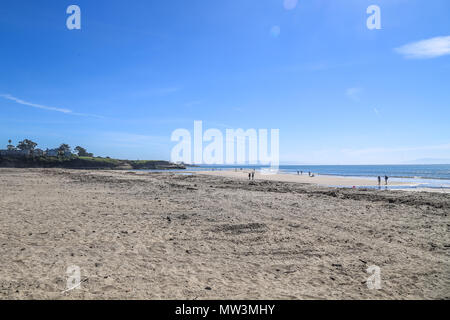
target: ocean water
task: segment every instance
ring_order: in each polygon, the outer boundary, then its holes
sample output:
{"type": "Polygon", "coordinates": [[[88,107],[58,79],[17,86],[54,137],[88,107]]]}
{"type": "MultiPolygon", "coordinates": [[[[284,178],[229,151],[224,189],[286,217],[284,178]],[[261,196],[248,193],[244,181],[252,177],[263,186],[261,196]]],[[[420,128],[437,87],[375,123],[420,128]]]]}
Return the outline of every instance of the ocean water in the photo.
{"type": "Polygon", "coordinates": [[[298,170],[303,171],[311,171],[326,175],[350,176],[365,177],[377,177],[386,175],[390,177],[420,179],[435,179],[450,180],[450,165],[350,165],[346,166],[280,166],[280,170],[285,172],[296,173],[298,170]]]}
{"type": "MultiPolygon", "coordinates": [[[[310,172],[316,174],[349,177],[358,177],[371,178],[375,179],[379,176],[384,177],[386,174],[390,179],[390,181],[400,181],[413,183],[420,187],[450,188],[450,163],[443,165],[281,165],[279,168],[280,173],[297,174],[297,171],[302,171],[307,174],[310,172]]],[[[267,167],[261,166],[231,166],[203,165],[199,167],[187,168],[190,170],[213,170],[221,170],[237,168],[252,169],[260,170],[267,167]]]]}
{"type": "MultiPolygon", "coordinates": [[[[309,172],[327,175],[362,177],[375,177],[388,175],[389,177],[427,179],[437,179],[450,180],[450,164],[446,165],[308,165],[280,165],[279,170],[285,173],[292,173],[297,174],[297,171],[309,172]]],[[[264,166],[244,166],[234,165],[230,166],[208,165],[202,165],[197,168],[195,167],[189,168],[189,170],[193,169],[197,170],[202,169],[224,169],[243,168],[245,169],[254,168],[258,170],[268,167],[264,166]]]]}

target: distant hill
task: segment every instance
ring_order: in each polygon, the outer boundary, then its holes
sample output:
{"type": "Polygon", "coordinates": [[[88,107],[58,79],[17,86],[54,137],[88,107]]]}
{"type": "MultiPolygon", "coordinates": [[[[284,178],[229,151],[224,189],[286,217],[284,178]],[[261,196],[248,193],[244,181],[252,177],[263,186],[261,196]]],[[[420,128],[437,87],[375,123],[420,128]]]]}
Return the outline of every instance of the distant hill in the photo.
{"type": "Polygon", "coordinates": [[[166,161],[140,160],[124,160],[95,157],[76,157],[76,156],[69,158],[47,157],[10,157],[0,156],[0,167],[17,168],[56,168],[79,169],[108,169],[123,170],[142,169],[155,170],[178,169],[185,169],[185,166],[176,164],[166,161]]]}

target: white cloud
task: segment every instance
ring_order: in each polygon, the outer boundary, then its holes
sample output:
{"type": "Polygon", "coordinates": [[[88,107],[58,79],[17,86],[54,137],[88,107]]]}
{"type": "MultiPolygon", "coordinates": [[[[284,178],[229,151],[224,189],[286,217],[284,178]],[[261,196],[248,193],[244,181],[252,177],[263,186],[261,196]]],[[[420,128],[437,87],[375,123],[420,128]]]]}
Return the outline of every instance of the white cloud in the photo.
{"type": "Polygon", "coordinates": [[[161,96],[167,96],[175,93],[181,90],[179,87],[172,86],[174,87],[166,87],[152,88],[148,88],[141,90],[136,91],[132,93],[132,96],[138,98],[146,97],[161,96]]]}
{"type": "Polygon", "coordinates": [[[396,52],[408,58],[415,59],[423,59],[434,58],[450,54],[450,36],[436,37],[411,43],[405,45],[395,49],[396,52]]]}
{"type": "Polygon", "coordinates": [[[151,92],[156,95],[168,95],[179,91],[181,89],[177,87],[165,87],[167,88],[163,88],[155,89],[151,92]]]}
{"type": "Polygon", "coordinates": [[[296,8],[298,3],[298,0],[284,0],[283,5],[286,10],[292,10],[296,8]]]}
{"type": "Polygon", "coordinates": [[[65,113],[72,113],[72,111],[68,109],[66,109],[51,107],[43,105],[31,103],[12,96],[8,94],[1,94],[0,97],[13,101],[19,104],[41,109],[52,111],[60,112],[65,113]]]}
{"type": "Polygon", "coordinates": [[[351,99],[355,101],[360,101],[360,95],[363,89],[355,87],[353,88],[348,88],[346,91],[346,95],[351,99]]]}
{"type": "Polygon", "coordinates": [[[275,38],[276,38],[280,35],[281,29],[279,26],[275,25],[276,26],[272,26],[270,30],[270,35],[275,38]]]}
{"type": "Polygon", "coordinates": [[[403,164],[414,159],[421,159],[425,158],[440,159],[444,163],[450,159],[450,144],[409,146],[377,147],[378,146],[356,149],[358,148],[348,148],[332,147],[324,149],[314,149],[302,148],[302,154],[288,154],[282,153],[281,156],[282,161],[288,161],[292,163],[316,164],[329,165],[359,165],[382,164],[403,164]]]}
{"type": "Polygon", "coordinates": [[[192,101],[185,103],[186,108],[187,107],[191,107],[202,104],[202,101],[200,100],[194,100],[196,101],[192,101]]]}
{"type": "Polygon", "coordinates": [[[165,146],[170,141],[170,137],[164,136],[153,136],[138,134],[122,132],[105,132],[101,134],[107,142],[108,140],[108,145],[116,147],[118,146],[130,148],[144,148],[152,146],[165,146]]]}
{"type": "Polygon", "coordinates": [[[4,98],[8,100],[13,101],[19,104],[35,108],[51,111],[78,116],[82,116],[93,117],[102,118],[101,116],[93,115],[92,114],[76,113],[69,109],[59,108],[28,102],[21,99],[15,97],[9,94],[0,94],[0,97],[4,98]]]}

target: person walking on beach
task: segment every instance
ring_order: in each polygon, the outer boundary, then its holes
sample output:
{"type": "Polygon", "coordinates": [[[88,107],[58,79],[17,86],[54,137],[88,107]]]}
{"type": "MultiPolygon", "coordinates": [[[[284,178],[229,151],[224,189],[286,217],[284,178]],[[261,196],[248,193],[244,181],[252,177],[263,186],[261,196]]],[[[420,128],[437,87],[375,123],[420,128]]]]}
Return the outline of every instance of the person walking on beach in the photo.
{"type": "Polygon", "coordinates": [[[250,181],[251,179],[251,173],[248,173],[248,177],[250,181]]]}
{"type": "Polygon", "coordinates": [[[382,177],[378,176],[378,185],[380,188],[381,184],[381,178],[382,177]]]}
{"type": "Polygon", "coordinates": [[[252,179],[253,181],[255,176],[255,171],[253,171],[251,175],[252,179]]]}
{"type": "Polygon", "coordinates": [[[385,176],[385,185],[388,185],[388,180],[389,178],[386,174],[385,176]]]}

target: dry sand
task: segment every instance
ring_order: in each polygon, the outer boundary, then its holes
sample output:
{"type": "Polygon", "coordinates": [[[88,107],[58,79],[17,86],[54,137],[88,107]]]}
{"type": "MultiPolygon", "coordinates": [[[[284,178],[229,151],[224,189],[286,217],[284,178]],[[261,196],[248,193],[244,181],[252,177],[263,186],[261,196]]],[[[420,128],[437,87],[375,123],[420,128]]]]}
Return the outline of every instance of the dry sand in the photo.
{"type": "Polygon", "coordinates": [[[337,189],[277,181],[249,181],[206,175],[184,175],[168,173],[138,173],[114,171],[99,171],[0,169],[0,299],[289,299],[450,299],[450,195],[438,193],[337,189]],[[67,279],[66,270],[71,264],[81,267],[82,284],[79,288],[65,293],[67,279]],[[381,268],[381,290],[369,290],[366,285],[367,267],[374,264],[381,268]]]}

